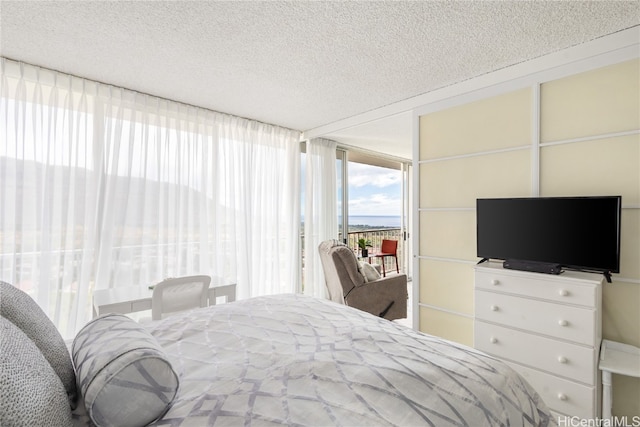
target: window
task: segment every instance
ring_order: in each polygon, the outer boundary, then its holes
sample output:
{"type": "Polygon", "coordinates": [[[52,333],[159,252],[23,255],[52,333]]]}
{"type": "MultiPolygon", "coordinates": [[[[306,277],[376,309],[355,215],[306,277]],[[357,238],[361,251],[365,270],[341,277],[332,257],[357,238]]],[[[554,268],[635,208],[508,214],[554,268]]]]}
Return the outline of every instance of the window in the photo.
{"type": "Polygon", "coordinates": [[[92,317],[92,290],[124,286],[147,286],[168,276],[199,274],[218,276],[237,284],[237,299],[295,291],[298,283],[299,219],[299,132],[208,111],[22,64],[1,58],[3,83],[0,99],[0,116],[3,142],[0,146],[0,250],[0,279],[19,287],[31,295],[67,338],[92,317]]]}

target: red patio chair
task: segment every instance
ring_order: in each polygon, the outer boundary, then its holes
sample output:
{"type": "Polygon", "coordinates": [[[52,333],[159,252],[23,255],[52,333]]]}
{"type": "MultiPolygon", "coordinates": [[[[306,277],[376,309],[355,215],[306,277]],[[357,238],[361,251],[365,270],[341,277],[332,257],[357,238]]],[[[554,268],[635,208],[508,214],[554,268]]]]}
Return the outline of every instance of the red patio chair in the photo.
{"type": "Polygon", "coordinates": [[[398,240],[382,240],[380,252],[374,255],[377,258],[381,258],[382,269],[382,273],[383,277],[386,277],[385,262],[385,257],[389,257],[391,256],[395,258],[395,261],[397,273],[399,273],[399,269],[397,256],[397,252],[398,240]]]}

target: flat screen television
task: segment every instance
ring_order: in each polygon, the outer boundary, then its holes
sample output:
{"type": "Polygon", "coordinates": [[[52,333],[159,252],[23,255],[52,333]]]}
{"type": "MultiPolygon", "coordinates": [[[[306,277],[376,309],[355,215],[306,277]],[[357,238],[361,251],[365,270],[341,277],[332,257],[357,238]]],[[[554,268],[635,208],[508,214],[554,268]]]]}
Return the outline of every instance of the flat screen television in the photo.
{"type": "Polygon", "coordinates": [[[620,263],[620,242],[621,196],[604,196],[600,197],[555,197],[521,198],[477,199],[476,208],[477,230],[477,256],[484,259],[498,259],[508,261],[513,264],[540,263],[552,264],[563,268],[599,272],[603,272],[609,280],[610,273],[619,273],[620,263]]]}

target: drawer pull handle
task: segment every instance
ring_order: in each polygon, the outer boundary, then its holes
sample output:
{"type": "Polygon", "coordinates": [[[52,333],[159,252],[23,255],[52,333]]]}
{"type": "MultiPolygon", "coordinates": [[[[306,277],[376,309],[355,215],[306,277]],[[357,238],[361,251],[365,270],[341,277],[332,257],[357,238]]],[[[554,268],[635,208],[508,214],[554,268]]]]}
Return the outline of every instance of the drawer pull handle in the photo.
{"type": "Polygon", "coordinates": [[[490,340],[490,342],[494,344],[498,342],[497,338],[493,337],[491,337],[490,340]]]}
{"type": "Polygon", "coordinates": [[[558,323],[558,325],[564,327],[568,325],[568,321],[564,320],[559,320],[558,323]]]}
{"type": "Polygon", "coordinates": [[[558,362],[564,364],[568,362],[568,359],[567,358],[563,356],[559,356],[558,358],[558,362]]]}
{"type": "Polygon", "coordinates": [[[492,279],[491,282],[492,286],[493,284],[494,286],[499,284],[500,283],[499,280],[495,279],[492,279]]]}
{"type": "Polygon", "coordinates": [[[570,293],[566,290],[564,289],[560,289],[562,290],[558,290],[560,291],[558,292],[560,296],[568,296],[569,294],[570,293]]]}
{"type": "Polygon", "coordinates": [[[499,307],[495,305],[491,305],[490,309],[492,310],[490,311],[494,311],[494,312],[499,310],[499,307]]]}
{"type": "Polygon", "coordinates": [[[563,393],[559,393],[557,397],[558,397],[558,399],[562,401],[566,401],[567,400],[567,396],[563,393]]]}

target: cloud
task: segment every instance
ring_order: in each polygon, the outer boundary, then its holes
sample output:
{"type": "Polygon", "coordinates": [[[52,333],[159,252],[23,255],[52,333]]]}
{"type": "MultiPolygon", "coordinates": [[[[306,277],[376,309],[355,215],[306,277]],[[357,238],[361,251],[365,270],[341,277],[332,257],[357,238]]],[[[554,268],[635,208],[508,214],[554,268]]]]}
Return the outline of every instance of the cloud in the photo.
{"type": "Polygon", "coordinates": [[[401,215],[402,200],[400,195],[397,196],[383,193],[377,193],[366,196],[362,196],[350,197],[349,202],[349,215],[352,216],[370,215],[383,216],[397,216],[401,215]]]}
{"type": "Polygon", "coordinates": [[[369,185],[379,188],[384,188],[401,183],[401,171],[355,163],[349,163],[349,179],[348,177],[349,186],[357,187],[357,188],[369,185]]]}

